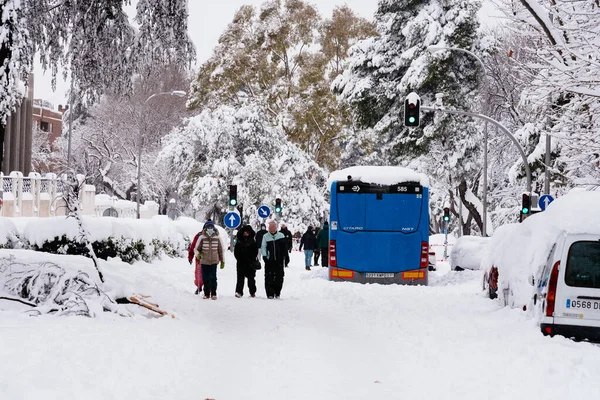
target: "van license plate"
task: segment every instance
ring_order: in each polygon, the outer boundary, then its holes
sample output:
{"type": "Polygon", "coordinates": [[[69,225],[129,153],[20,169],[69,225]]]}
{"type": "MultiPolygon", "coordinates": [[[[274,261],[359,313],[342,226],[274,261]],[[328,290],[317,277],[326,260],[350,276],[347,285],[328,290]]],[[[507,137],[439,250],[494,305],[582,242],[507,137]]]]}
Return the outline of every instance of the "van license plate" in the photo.
{"type": "Polygon", "coordinates": [[[568,308],[584,310],[589,310],[600,311],[600,303],[599,301],[587,300],[575,300],[567,299],[566,306],[568,308]]]}
{"type": "Polygon", "coordinates": [[[365,277],[368,278],[394,278],[394,273],[365,273],[365,277]]]}

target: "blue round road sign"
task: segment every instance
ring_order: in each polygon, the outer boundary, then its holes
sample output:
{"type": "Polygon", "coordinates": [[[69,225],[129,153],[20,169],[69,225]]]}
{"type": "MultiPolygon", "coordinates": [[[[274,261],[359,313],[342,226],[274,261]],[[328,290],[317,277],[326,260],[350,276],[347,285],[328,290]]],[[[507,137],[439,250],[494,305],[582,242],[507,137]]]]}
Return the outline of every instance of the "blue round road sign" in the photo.
{"type": "Polygon", "coordinates": [[[260,207],[259,207],[257,211],[258,216],[261,218],[267,218],[271,215],[271,211],[269,207],[264,205],[260,207]]]}
{"type": "Polygon", "coordinates": [[[542,195],[539,199],[538,204],[541,210],[543,211],[547,208],[550,203],[554,201],[554,198],[550,195],[544,194],[546,195],[542,195]]]}
{"type": "Polygon", "coordinates": [[[237,228],[240,224],[241,222],[241,218],[239,214],[234,212],[230,212],[225,215],[224,219],[224,223],[227,228],[233,229],[237,228]]]}

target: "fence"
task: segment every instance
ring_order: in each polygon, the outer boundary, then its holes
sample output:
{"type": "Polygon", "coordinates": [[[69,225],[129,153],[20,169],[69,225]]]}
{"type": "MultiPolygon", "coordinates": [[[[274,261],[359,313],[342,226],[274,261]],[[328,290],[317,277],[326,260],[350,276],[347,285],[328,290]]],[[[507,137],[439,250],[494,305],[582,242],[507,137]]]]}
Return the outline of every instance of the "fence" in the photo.
{"type": "MultiPolygon", "coordinates": [[[[46,217],[66,215],[67,211],[65,202],[62,195],[64,181],[55,174],[49,173],[42,177],[39,173],[31,172],[27,178],[20,172],[14,171],[8,176],[0,175],[2,181],[0,203],[0,216],[9,217],[46,217]]],[[[84,184],[79,193],[79,198],[82,214],[97,216],[112,216],[124,218],[136,218],[135,203],[127,201],[117,200],[109,197],[110,202],[106,201],[107,195],[95,195],[95,186],[84,184]],[[113,208],[113,212],[106,213],[108,208],[113,208]]],[[[149,218],[158,214],[158,205],[154,202],[146,202],[141,209],[141,218],[149,218]]]]}

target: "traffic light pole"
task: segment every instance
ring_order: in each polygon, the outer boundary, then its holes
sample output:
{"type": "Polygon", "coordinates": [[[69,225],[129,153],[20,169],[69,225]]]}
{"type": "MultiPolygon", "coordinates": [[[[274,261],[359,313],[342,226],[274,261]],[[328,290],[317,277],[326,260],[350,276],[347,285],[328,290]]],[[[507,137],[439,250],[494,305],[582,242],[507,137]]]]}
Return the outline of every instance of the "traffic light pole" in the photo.
{"type": "Polygon", "coordinates": [[[456,110],[450,110],[443,108],[430,107],[420,106],[423,111],[439,112],[456,115],[468,116],[478,118],[490,123],[496,126],[511,139],[517,148],[523,160],[527,178],[527,189],[530,195],[532,194],[532,177],[530,168],[524,151],[518,141],[510,131],[499,122],[482,114],[456,110]]]}

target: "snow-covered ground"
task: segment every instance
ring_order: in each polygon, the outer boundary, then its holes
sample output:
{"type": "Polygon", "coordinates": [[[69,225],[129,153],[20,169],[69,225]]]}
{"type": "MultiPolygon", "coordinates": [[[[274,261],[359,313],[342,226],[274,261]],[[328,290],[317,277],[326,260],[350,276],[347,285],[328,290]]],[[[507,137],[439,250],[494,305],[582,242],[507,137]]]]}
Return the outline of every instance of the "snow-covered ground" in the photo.
{"type": "Polygon", "coordinates": [[[44,316],[31,318],[18,310],[25,308],[0,301],[0,369],[0,399],[197,399],[418,399],[595,398],[600,391],[600,349],[594,345],[544,337],[520,310],[503,308],[480,294],[482,271],[449,272],[445,264],[430,278],[431,287],[378,286],[328,282],[325,267],[304,271],[302,254],[294,251],[291,267],[287,269],[281,300],[267,300],[264,295],[263,270],[258,271],[258,298],[234,298],[235,264],[230,252],[225,270],[219,270],[219,300],[212,301],[193,294],[193,268],[182,258],[130,265],[112,262],[106,277],[127,281],[177,318],[125,318],[105,312],[97,318],[44,316]]]}

